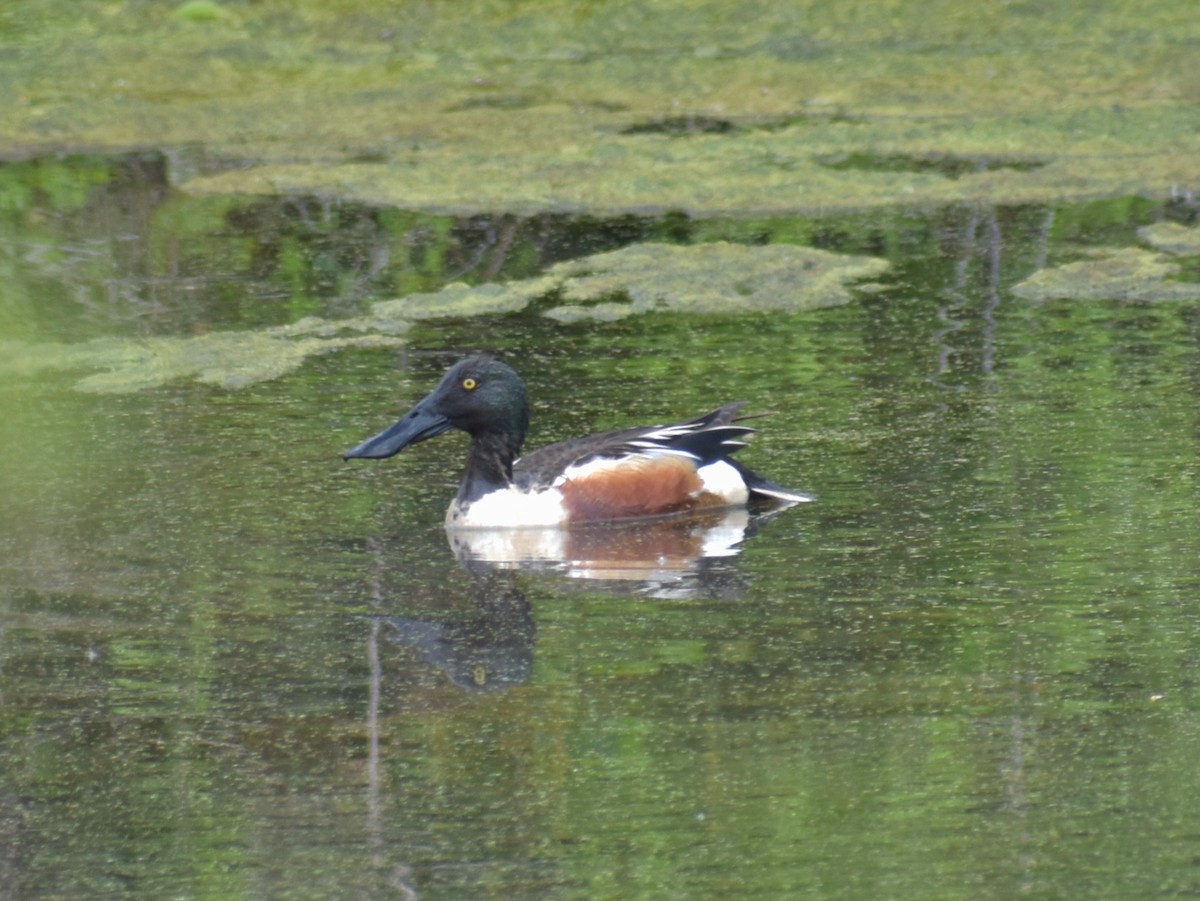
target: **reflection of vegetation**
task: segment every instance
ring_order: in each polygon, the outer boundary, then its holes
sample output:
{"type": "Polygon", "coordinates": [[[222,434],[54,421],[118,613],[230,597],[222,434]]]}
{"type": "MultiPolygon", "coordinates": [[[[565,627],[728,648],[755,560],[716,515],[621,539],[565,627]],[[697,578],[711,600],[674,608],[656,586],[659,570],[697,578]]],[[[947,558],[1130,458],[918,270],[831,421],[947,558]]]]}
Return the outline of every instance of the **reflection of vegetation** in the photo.
{"type": "Polygon", "coordinates": [[[419,293],[373,304],[368,315],[331,320],[310,315],[294,323],[258,331],[218,332],[192,337],[102,338],[76,345],[7,343],[0,355],[0,370],[27,376],[44,370],[107,369],[77,383],[85,391],[129,392],[188,377],[230,389],[274,378],[294,370],[308,357],[350,346],[395,346],[412,321],[435,318],[466,318],[520,311],[538,298],[553,296],[576,303],[554,307],[546,315],[569,322],[589,317],[607,321],[632,313],[679,311],[695,313],[731,313],[751,311],[794,311],[844,303],[851,297],[847,282],[878,275],[888,267],[885,261],[787,245],[759,247],[714,243],[686,247],[662,244],[641,244],[552,266],[544,276],[528,280],[470,286],[455,282],[435,293],[419,293]],[[360,334],[341,338],[343,332],[360,334]]]}
{"type": "Polygon", "coordinates": [[[194,198],[171,191],[168,177],[176,158],[147,153],[118,157],[69,157],[0,165],[0,260],[5,264],[5,303],[0,306],[0,323],[6,338],[107,335],[116,330],[141,334],[189,334],[237,327],[279,325],[310,315],[342,316],[355,311],[364,296],[405,296],[439,289],[449,280],[484,282],[533,276],[552,263],[645,240],[688,240],[696,225],[684,215],[599,217],[546,214],[526,219],[480,215],[457,218],[308,197],[272,198],[227,196],[194,198]]]}
{"type": "Polygon", "coordinates": [[[105,156],[72,155],[39,159],[21,165],[0,165],[0,214],[8,216],[27,212],[36,207],[47,206],[60,213],[75,212],[87,202],[97,187],[108,185],[118,177],[124,166],[122,161],[105,156]]]}
{"type": "MultiPolygon", "coordinates": [[[[191,198],[167,187],[167,159],[154,153],[114,160],[87,157],[0,166],[0,182],[10,200],[0,225],[10,236],[5,301],[0,310],[10,344],[5,371],[103,370],[79,382],[87,390],[121,391],[190,378],[231,387],[290,373],[307,357],[350,345],[397,344],[413,322],[518,312],[538,301],[540,311],[560,321],[613,322],[638,312],[790,311],[840,303],[849,297],[847,282],[878,277],[889,258],[904,271],[914,241],[913,218],[903,212],[849,218],[692,219],[677,212],[660,217],[476,216],[460,219],[307,198],[191,198]],[[393,297],[362,306],[361,296],[393,297]]],[[[1043,240],[1078,255],[1079,246],[1149,243],[1186,255],[1196,231],[1161,219],[1165,213],[1189,222],[1189,209],[1118,198],[1036,214],[1020,228],[1041,228],[1043,240]]],[[[1148,251],[1128,250],[1042,271],[1020,271],[1018,292],[1038,296],[1194,297],[1195,286],[1175,279],[1180,266],[1148,251]]]]}

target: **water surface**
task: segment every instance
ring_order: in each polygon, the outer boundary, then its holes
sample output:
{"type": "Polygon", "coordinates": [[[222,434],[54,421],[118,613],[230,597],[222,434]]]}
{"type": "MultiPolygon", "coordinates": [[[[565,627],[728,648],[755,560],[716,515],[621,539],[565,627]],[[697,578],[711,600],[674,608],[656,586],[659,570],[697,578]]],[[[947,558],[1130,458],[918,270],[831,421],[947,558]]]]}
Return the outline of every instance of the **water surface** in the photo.
{"type": "Polygon", "coordinates": [[[0,319],[4,339],[30,345],[243,331],[361,313],[370,302],[463,280],[527,279],[555,262],[646,240],[796,243],[889,259],[892,269],[843,307],[805,312],[708,316],[667,313],[565,325],[528,311],[416,323],[399,348],[349,349],[311,359],[284,377],[231,390],[184,380],[123,395],[78,392],[79,371],[5,372],[0,379],[0,797],[0,881],[14,897],[837,898],[1152,897],[1194,894],[1200,734],[1196,604],[1200,586],[1200,310],[1195,303],[1023,300],[1010,289],[1041,266],[1079,258],[1088,248],[1137,245],[1137,228],[1166,218],[1194,225],[1194,209],[1136,199],[1064,207],[948,208],[823,219],[724,220],[437,217],[309,199],[186,198],[168,188],[158,156],[91,157],[8,165],[2,176],[26,189],[3,213],[0,319]],[[587,579],[551,566],[520,570],[461,565],[440,526],[466,446],[460,435],[421,445],[384,464],[343,465],[339,453],[407,408],[460,353],[483,346],[502,351],[525,375],[533,401],[532,444],[623,424],[693,416],[731,398],[774,412],[742,459],[782,483],[820,497],[760,524],[735,554],[696,561],[679,577],[587,579]]]}

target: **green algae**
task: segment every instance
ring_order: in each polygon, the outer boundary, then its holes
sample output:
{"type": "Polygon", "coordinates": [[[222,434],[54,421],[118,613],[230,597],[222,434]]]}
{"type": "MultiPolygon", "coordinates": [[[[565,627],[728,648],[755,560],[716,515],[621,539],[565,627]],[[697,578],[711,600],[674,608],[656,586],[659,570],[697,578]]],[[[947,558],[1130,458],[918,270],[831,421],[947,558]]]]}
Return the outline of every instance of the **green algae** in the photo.
{"type": "Polygon", "coordinates": [[[188,379],[232,390],[279,377],[293,371],[313,355],[326,354],[348,346],[363,347],[398,346],[404,342],[399,336],[369,335],[330,338],[309,336],[294,340],[285,339],[277,329],[247,332],[218,332],[194,337],[100,338],[73,345],[0,342],[0,373],[29,377],[45,371],[103,370],[77,381],[76,390],[98,393],[130,393],[188,379]]]}
{"type": "Polygon", "coordinates": [[[697,215],[805,212],[964,200],[1015,203],[1194,189],[1200,145],[1200,77],[1193,63],[1200,25],[1189,0],[1165,0],[1152,6],[1096,4],[1083,15],[1073,0],[1028,4],[899,4],[885,0],[770,5],[693,0],[591,4],[467,0],[455,5],[331,0],[220,5],[200,0],[173,7],[135,2],[44,0],[36,14],[16,12],[9,27],[31,51],[0,56],[0,82],[8,88],[4,149],[10,154],[66,147],[205,146],[214,156],[245,163],[220,174],[178,169],[175,182],[195,193],[316,193],[433,211],[641,211],[671,208],[697,215]],[[896,160],[968,161],[960,166],[895,165],[896,160]]]}
{"type": "Polygon", "coordinates": [[[542,313],[561,322],[614,321],[629,315],[656,312],[681,312],[707,314],[805,310],[839,305],[852,299],[851,283],[883,274],[890,264],[879,258],[837,254],[808,247],[789,245],[748,246],[720,241],[693,245],[643,243],[556,264],[539,277],[502,284],[465,285],[457,282],[438,291],[372,304],[370,320],[376,322],[484,315],[516,312],[545,297],[562,301],[542,313]]]}
{"type": "MultiPolygon", "coordinates": [[[[192,193],[333,194],[361,201],[461,214],[485,210],[530,214],[547,211],[611,214],[678,209],[694,216],[781,214],[965,201],[1014,204],[1109,195],[1164,194],[1174,185],[1193,183],[1200,142],[1193,133],[1174,142],[1138,149],[1135,166],[1113,168],[1114,158],[1134,154],[1132,147],[1113,140],[1098,121],[1095,132],[1082,131],[1066,151],[1060,135],[1071,130],[1069,116],[1046,115],[1022,125],[977,120],[967,133],[949,129],[934,142],[930,137],[896,136],[893,123],[802,125],[774,131],[701,136],[683,139],[575,133],[567,147],[561,142],[580,127],[568,115],[544,110],[534,125],[536,133],[496,117],[478,125],[493,138],[488,153],[444,144],[413,149],[402,162],[272,162],[191,180],[183,187],[192,193]],[[996,145],[1019,147],[1021,158],[1038,158],[1042,165],[1005,165],[948,174],[933,167],[925,169],[834,169],[821,161],[877,146],[885,157],[920,158],[934,151],[957,158],[992,159],[996,145]]],[[[1162,114],[1145,110],[1129,116],[1127,139],[1161,128],[1162,114]]],[[[1189,115],[1177,128],[1196,128],[1196,117],[1189,115]]]]}
{"type": "Polygon", "coordinates": [[[874,257],[843,255],[796,245],[747,246],[721,242],[685,246],[646,242],[557,264],[541,276],[499,284],[467,285],[455,282],[440,290],[375,302],[365,315],[334,320],[310,315],[291,324],[250,331],[220,331],[191,337],[101,338],[74,344],[0,342],[0,374],[27,378],[46,371],[101,370],[79,380],[74,387],[85,392],[128,393],[186,380],[233,389],[287,375],[311,357],[350,347],[401,347],[413,322],[441,318],[461,319],[521,312],[544,300],[555,305],[540,312],[561,322],[608,321],[643,313],[725,314],[812,309],[846,303],[852,296],[850,284],[885,273],[888,261],[874,257]]]}
{"type": "Polygon", "coordinates": [[[400,299],[372,304],[372,314],[378,321],[411,320],[496,314],[515,312],[525,308],[531,301],[553,289],[554,281],[546,277],[504,284],[488,283],[474,287],[461,283],[453,283],[436,292],[412,294],[400,299]]]}
{"type": "Polygon", "coordinates": [[[813,248],[790,245],[748,246],[723,242],[685,246],[647,243],[556,265],[549,270],[547,278],[557,280],[559,294],[566,303],[548,310],[545,315],[567,322],[587,318],[608,321],[630,314],[666,311],[711,314],[815,309],[843,304],[852,298],[850,283],[880,275],[889,268],[886,259],[836,254],[813,248]],[[617,296],[628,298],[624,303],[612,300],[617,296]]]}
{"type": "Polygon", "coordinates": [[[1138,236],[1158,250],[1169,253],[1188,256],[1200,255],[1200,228],[1190,228],[1174,222],[1160,222],[1138,229],[1138,236]]]}
{"type": "Polygon", "coordinates": [[[633,314],[632,304],[617,302],[601,302],[588,305],[576,304],[569,304],[559,305],[545,312],[546,316],[566,324],[584,321],[603,322],[611,322],[619,320],[633,314]]]}
{"type": "Polygon", "coordinates": [[[1180,265],[1159,253],[1139,248],[1094,250],[1086,259],[1038,271],[1015,286],[1013,290],[1018,296],[1037,301],[1058,299],[1097,300],[1117,300],[1137,302],[1200,300],[1200,284],[1172,280],[1180,273],[1180,265]]]}

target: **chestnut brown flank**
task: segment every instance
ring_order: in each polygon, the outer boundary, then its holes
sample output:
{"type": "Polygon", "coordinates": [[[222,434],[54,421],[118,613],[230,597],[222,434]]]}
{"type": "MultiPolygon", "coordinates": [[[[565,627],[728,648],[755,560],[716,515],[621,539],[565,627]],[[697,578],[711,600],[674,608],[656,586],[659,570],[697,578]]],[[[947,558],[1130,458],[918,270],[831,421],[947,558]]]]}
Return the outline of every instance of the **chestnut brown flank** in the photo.
{"type": "Polygon", "coordinates": [[[654,457],[628,457],[611,467],[580,478],[566,481],[560,486],[568,521],[597,520],[634,516],[652,516],[686,511],[701,506],[719,506],[723,501],[715,495],[701,490],[703,484],[691,459],[671,456],[654,457]]]}

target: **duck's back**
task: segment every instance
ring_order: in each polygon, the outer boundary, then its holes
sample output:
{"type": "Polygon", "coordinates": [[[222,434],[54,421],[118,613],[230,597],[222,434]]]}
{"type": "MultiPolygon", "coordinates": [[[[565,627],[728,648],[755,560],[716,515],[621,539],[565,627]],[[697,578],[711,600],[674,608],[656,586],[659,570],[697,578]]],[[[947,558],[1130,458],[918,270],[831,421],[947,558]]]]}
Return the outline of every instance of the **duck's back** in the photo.
{"type": "Polygon", "coordinates": [[[738,411],[744,404],[739,402],[725,405],[697,419],[678,424],[636,427],[595,434],[547,445],[520,457],[513,465],[514,483],[523,490],[536,490],[560,483],[571,471],[598,460],[618,461],[639,456],[671,455],[692,460],[697,467],[724,457],[746,445],[740,438],[753,432],[749,427],[733,425],[738,411]]]}

